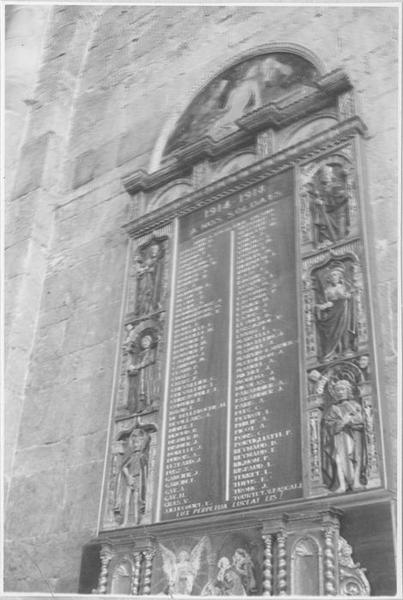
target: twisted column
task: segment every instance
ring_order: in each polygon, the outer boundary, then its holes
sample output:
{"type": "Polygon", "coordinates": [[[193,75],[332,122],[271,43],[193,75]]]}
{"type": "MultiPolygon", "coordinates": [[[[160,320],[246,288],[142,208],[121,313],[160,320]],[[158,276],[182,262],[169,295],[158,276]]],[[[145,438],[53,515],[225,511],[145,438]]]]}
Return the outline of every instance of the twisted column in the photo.
{"type": "Polygon", "coordinates": [[[268,596],[272,596],[273,578],[272,548],[272,534],[263,534],[264,545],[263,582],[263,595],[268,596]]]}
{"type": "Polygon", "coordinates": [[[325,538],[324,563],[325,595],[336,595],[335,559],[334,536],[334,527],[328,526],[325,530],[324,534],[325,538]]]}
{"type": "Polygon", "coordinates": [[[151,584],[152,566],[153,558],[155,554],[155,549],[149,549],[145,551],[144,550],[143,555],[145,559],[144,573],[143,594],[145,595],[149,595],[151,590],[151,584]]]}
{"type": "Polygon", "coordinates": [[[278,559],[277,579],[278,589],[278,594],[281,596],[287,594],[287,567],[286,544],[286,534],[284,531],[280,531],[277,535],[278,559]]]}
{"type": "Polygon", "coordinates": [[[140,576],[141,556],[141,552],[138,551],[133,553],[134,561],[134,569],[132,577],[131,586],[131,594],[136,596],[139,592],[140,576]]]}
{"type": "Polygon", "coordinates": [[[100,554],[101,564],[101,570],[99,578],[98,585],[97,594],[106,594],[108,577],[108,567],[112,557],[111,547],[107,544],[103,544],[101,550],[100,554]]]}

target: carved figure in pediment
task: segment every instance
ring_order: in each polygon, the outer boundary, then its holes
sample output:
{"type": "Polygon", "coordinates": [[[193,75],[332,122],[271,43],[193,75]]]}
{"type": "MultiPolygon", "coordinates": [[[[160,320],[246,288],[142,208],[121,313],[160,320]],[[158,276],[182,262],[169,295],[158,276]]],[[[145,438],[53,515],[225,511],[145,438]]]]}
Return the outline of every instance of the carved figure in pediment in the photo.
{"type": "Polygon", "coordinates": [[[137,315],[146,315],[161,309],[160,301],[164,251],[162,242],[155,239],[142,250],[137,258],[137,298],[135,311],[137,315]]]}
{"type": "Polygon", "coordinates": [[[147,328],[142,331],[139,334],[129,347],[129,352],[131,356],[131,362],[128,367],[127,372],[129,380],[128,390],[127,407],[131,413],[141,413],[151,409],[157,397],[157,384],[158,380],[156,363],[156,359],[158,340],[157,332],[152,328],[147,328]]]}
{"type": "Polygon", "coordinates": [[[339,379],[335,377],[327,384],[328,405],[324,410],[321,423],[322,437],[322,466],[324,482],[330,490],[336,493],[341,493],[351,490],[363,489],[367,482],[366,472],[367,468],[367,454],[365,430],[365,416],[361,404],[358,400],[359,396],[356,386],[349,379],[339,379]]]}
{"type": "Polygon", "coordinates": [[[313,229],[313,240],[315,246],[326,244],[331,244],[343,239],[349,234],[350,226],[349,195],[347,187],[347,173],[341,164],[333,163],[328,163],[319,168],[313,177],[307,189],[310,199],[310,206],[313,229]]]}
{"type": "Polygon", "coordinates": [[[256,591],[256,580],[254,574],[254,567],[252,559],[249,553],[243,548],[237,548],[234,554],[232,559],[232,563],[238,574],[240,575],[242,583],[245,589],[247,594],[251,593],[256,591]]]}
{"type": "Polygon", "coordinates": [[[349,354],[357,350],[357,326],[355,290],[349,278],[348,265],[340,261],[332,263],[327,267],[318,271],[316,275],[317,296],[319,301],[315,306],[316,325],[318,334],[321,360],[330,360],[336,357],[349,354]]]}
{"type": "Polygon", "coordinates": [[[202,596],[246,596],[247,594],[240,575],[227,556],[222,556],[218,561],[217,565],[218,571],[214,579],[205,585],[202,591],[202,596]]]}
{"type": "Polygon", "coordinates": [[[145,510],[147,491],[148,469],[149,456],[151,437],[151,432],[155,432],[156,428],[154,424],[142,425],[138,423],[128,432],[123,432],[119,437],[119,439],[125,438],[125,448],[121,460],[115,483],[114,496],[114,504],[113,509],[116,521],[122,525],[126,525],[131,524],[135,525],[140,523],[145,510]]]}
{"type": "Polygon", "coordinates": [[[190,595],[193,589],[194,583],[200,569],[201,563],[201,558],[204,551],[207,551],[208,545],[208,540],[207,536],[203,536],[191,551],[183,549],[176,554],[171,550],[160,543],[160,547],[162,555],[163,568],[168,580],[168,586],[167,593],[170,594],[190,595]]]}

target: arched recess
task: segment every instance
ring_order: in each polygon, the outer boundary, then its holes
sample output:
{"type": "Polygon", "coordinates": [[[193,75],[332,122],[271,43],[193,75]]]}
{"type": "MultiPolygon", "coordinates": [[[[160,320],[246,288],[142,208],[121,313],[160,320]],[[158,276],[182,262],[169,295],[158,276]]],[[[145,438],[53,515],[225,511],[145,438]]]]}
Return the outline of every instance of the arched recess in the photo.
{"type": "Polygon", "coordinates": [[[291,592],[293,595],[316,596],[323,593],[322,585],[321,583],[323,578],[322,571],[322,550],[320,545],[314,535],[307,534],[297,539],[293,545],[291,552],[291,592]]]}
{"type": "MultiPolygon", "coordinates": [[[[149,167],[150,173],[159,169],[164,156],[169,150],[169,145],[175,130],[181,128],[181,120],[198,99],[202,95],[228,73],[248,63],[255,63],[262,59],[267,58],[271,55],[288,55],[310,64],[320,77],[326,72],[326,66],[315,54],[308,49],[300,45],[286,42],[276,42],[253,48],[238,54],[230,60],[224,62],[218,70],[215,62],[211,69],[206,69],[206,73],[200,80],[198,84],[187,91],[178,102],[175,109],[163,127],[152,152],[149,167]]],[[[225,90],[221,90],[217,84],[218,101],[222,101],[222,93],[226,94],[225,90]]]]}

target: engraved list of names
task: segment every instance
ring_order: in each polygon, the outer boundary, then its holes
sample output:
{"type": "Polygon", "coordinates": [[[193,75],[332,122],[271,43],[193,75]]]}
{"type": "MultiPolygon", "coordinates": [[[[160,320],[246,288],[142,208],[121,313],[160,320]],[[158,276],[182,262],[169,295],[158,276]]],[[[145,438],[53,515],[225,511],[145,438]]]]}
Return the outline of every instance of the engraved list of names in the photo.
{"type": "Polygon", "coordinates": [[[298,359],[298,334],[294,231],[293,172],[286,172],[181,218],[180,227],[169,387],[162,508],[162,519],[165,520],[300,497],[302,493],[298,359]]]}

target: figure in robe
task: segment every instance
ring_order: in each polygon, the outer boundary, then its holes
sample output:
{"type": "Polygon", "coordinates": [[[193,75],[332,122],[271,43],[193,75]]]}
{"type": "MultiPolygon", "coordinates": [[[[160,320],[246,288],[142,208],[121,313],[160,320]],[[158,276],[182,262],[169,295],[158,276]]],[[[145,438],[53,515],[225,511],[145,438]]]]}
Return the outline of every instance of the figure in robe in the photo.
{"type": "Polygon", "coordinates": [[[242,548],[237,548],[233,556],[232,561],[233,566],[236,570],[239,575],[240,575],[243,586],[245,589],[247,594],[250,594],[256,591],[256,582],[254,574],[254,567],[252,559],[248,552],[242,548]]]}
{"type": "Polygon", "coordinates": [[[315,246],[325,243],[333,243],[344,238],[348,235],[350,226],[349,205],[349,199],[346,181],[347,177],[345,172],[341,166],[337,164],[329,164],[322,167],[315,176],[309,188],[311,217],[313,226],[313,240],[315,246]]]}
{"type": "Polygon", "coordinates": [[[214,580],[208,582],[204,587],[201,596],[246,596],[247,594],[240,575],[227,557],[223,556],[219,560],[217,564],[218,570],[217,574],[214,580]]]}
{"type": "Polygon", "coordinates": [[[160,301],[161,285],[163,261],[162,261],[164,252],[161,243],[153,242],[146,248],[137,260],[138,264],[137,271],[137,294],[136,315],[146,315],[161,309],[160,301]]]}
{"type": "Polygon", "coordinates": [[[327,360],[356,351],[357,347],[357,325],[355,299],[352,287],[345,279],[345,271],[343,265],[336,265],[331,268],[326,280],[322,295],[323,301],[315,306],[316,325],[318,333],[321,360],[327,360]]]}
{"type": "Polygon", "coordinates": [[[150,433],[156,431],[156,427],[152,424],[146,425],[141,425],[137,424],[130,432],[125,450],[116,479],[114,493],[114,511],[115,517],[118,523],[124,526],[129,524],[134,525],[139,524],[145,511],[147,489],[148,469],[149,453],[151,437],[150,433]]]}
{"type": "Polygon", "coordinates": [[[129,379],[127,407],[132,414],[141,413],[146,411],[151,408],[156,397],[156,388],[157,382],[156,363],[157,341],[147,329],[141,336],[137,348],[135,347],[132,353],[133,361],[129,366],[127,370],[129,379]]]}
{"type": "Polygon", "coordinates": [[[365,430],[365,419],[362,406],[354,397],[352,384],[347,379],[341,379],[335,382],[329,382],[328,388],[332,401],[324,411],[321,422],[322,442],[322,468],[324,482],[330,490],[336,493],[341,493],[351,490],[363,489],[367,482],[366,472],[367,468],[367,456],[365,430]]]}

